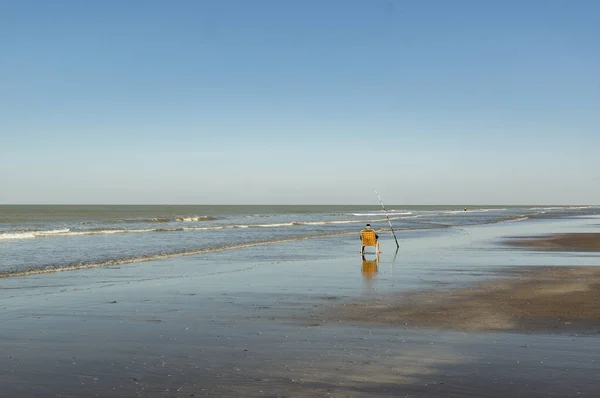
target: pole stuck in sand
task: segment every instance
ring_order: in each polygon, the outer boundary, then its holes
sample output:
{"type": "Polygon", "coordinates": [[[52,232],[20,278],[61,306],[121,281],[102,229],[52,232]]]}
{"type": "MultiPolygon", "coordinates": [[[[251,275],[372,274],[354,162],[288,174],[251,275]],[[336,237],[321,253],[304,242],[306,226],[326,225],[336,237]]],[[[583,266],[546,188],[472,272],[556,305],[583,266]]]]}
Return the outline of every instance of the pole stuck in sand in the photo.
{"type": "Polygon", "coordinates": [[[376,190],[374,189],[375,192],[381,204],[387,220],[389,224],[391,231],[396,243],[397,247],[398,250],[399,248],[399,244],[396,237],[395,233],[393,229],[391,221],[388,215],[383,202],[376,190]]]}

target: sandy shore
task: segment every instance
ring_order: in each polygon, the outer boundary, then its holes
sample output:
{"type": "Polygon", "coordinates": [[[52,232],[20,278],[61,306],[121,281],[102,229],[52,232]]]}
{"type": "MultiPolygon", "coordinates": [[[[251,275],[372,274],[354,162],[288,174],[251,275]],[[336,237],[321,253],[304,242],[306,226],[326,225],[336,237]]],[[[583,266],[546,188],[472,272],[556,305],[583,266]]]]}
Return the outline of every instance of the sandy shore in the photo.
{"type": "MultiPolygon", "coordinates": [[[[524,267],[501,272],[500,279],[466,288],[442,291],[436,290],[387,295],[382,298],[365,302],[351,302],[334,306],[318,316],[321,320],[365,324],[396,325],[402,327],[428,327],[457,330],[478,331],[574,332],[589,333],[600,333],[600,267],[524,267]]],[[[530,238],[511,238],[505,242],[510,245],[552,250],[581,251],[600,250],[600,233],[573,233],[530,238]]]]}
{"type": "Polygon", "coordinates": [[[520,237],[507,239],[505,243],[513,246],[533,248],[552,250],[573,251],[596,251],[600,250],[600,233],[570,233],[568,234],[557,234],[546,236],[540,236],[524,238],[520,237]]]}
{"type": "Polygon", "coordinates": [[[549,268],[522,268],[517,271],[507,271],[505,279],[479,284],[475,287],[445,291],[423,291],[400,295],[392,295],[373,301],[341,304],[327,310],[322,315],[323,320],[376,324],[397,325],[403,327],[430,327],[474,331],[521,331],[534,332],[573,331],[591,333],[600,333],[600,267],[553,267],[549,268]]]}

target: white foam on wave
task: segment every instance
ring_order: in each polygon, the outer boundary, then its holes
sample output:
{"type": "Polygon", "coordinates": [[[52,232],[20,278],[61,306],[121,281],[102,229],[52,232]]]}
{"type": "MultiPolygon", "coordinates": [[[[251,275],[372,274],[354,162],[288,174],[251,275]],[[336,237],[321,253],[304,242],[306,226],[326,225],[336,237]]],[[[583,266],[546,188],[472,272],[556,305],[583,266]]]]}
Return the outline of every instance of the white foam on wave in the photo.
{"type": "Polygon", "coordinates": [[[0,240],[9,240],[26,239],[35,238],[35,236],[33,232],[18,232],[14,233],[0,233],[0,240]]]}
{"type": "Polygon", "coordinates": [[[529,217],[527,216],[522,216],[524,217],[520,217],[513,219],[503,221],[501,221],[505,223],[514,222],[518,222],[523,221],[529,219],[529,217]]]}
{"type": "Polygon", "coordinates": [[[293,226],[294,224],[294,222],[289,222],[287,223],[282,223],[264,224],[260,224],[252,225],[252,227],[268,228],[275,227],[293,226]]]}
{"type": "Polygon", "coordinates": [[[533,207],[529,209],[534,210],[543,210],[541,211],[556,210],[575,209],[582,209],[592,207],[590,206],[548,206],[546,207],[533,207]]]}
{"type": "Polygon", "coordinates": [[[458,210],[442,211],[441,214],[451,214],[472,213],[481,213],[499,211],[505,211],[508,209],[504,208],[484,208],[482,209],[478,209],[468,210],[470,209],[464,210],[458,210]]]}
{"type": "Polygon", "coordinates": [[[52,230],[34,231],[30,231],[8,232],[0,233],[0,240],[12,240],[29,239],[38,237],[51,236],[57,236],[66,234],[70,231],[67,227],[63,229],[52,230]]]}
{"type": "Polygon", "coordinates": [[[122,229],[118,229],[112,230],[85,231],[78,231],[70,232],[62,234],[56,234],[56,236],[77,236],[100,235],[109,235],[113,234],[132,233],[137,233],[152,232],[159,231],[156,229],[138,229],[134,230],[122,229]]]}
{"type": "Polygon", "coordinates": [[[199,231],[214,230],[218,230],[228,228],[233,228],[237,227],[241,228],[244,226],[214,226],[210,227],[184,227],[183,230],[186,231],[199,231]]]}
{"type": "Polygon", "coordinates": [[[358,221],[356,220],[339,220],[335,221],[324,221],[304,222],[298,222],[294,224],[299,225],[321,225],[338,224],[342,224],[361,223],[365,221],[363,220],[358,221]]]}
{"type": "Polygon", "coordinates": [[[534,210],[538,212],[538,214],[545,214],[549,212],[555,211],[566,210],[577,210],[592,209],[600,207],[600,206],[595,206],[588,205],[584,206],[558,206],[536,207],[527,208],[530,210],[534,210]]]}
{"type": "Polygon", "coordinates": [[[213,217],[205,216],[195,216],[193,217],[180,217],[175,219],[175,221],[184,222],[196,222],[200,221],[211,220],[212,218],[213,217]]]}
{"type": "MultiPolygon", "coordinates": [[[[377,219],[364,220],[366,219],[358,220],[339,220],[325,221],[303,222],[297,222],[293,225],[320,225],[343,224],[351,224],[364,223],[365,221],[376,222],[382,222],[387,221],[387,218],[381,218],[377,219]]],[[[414,218],[412,217],[389,217],[390,220],[395,220],[407,218],[414,218]]],[[[383,214],[378,214],[376,215],[380,216],[383,214]]]]}
{"type": "Polygon", "coordinates": [[[34,232],[34,234],[39,236],[50,235],[64,234],[70,232],[70,229],[68,228],[64,228],[62,229],[52,230],[44,231],[34,232]]]}
{"type": "MultiPolygon", "coordinates": [[[[383,211],[382,212],[374,213],[350,213],[354,216],[381,216],[385,214],[383,211]]],[[[400,212],[392,211],[388,213],[390,213],[394,215],[394,216],[401,215],[411,215],[414,213],[410,212],[400,212]]]]}
{"type": "Polygon", "coordinates": [[[239,224],[218,226],[202,227],[187,227],[183,228],[184,230],[195,231],[204,231],[226,229],[236,229],[259,228],[273,228],[290,226],[297,225],[296,223],[292,222],[286,223],[262,224],[239,224]]]}
{"type": "Polygon", "coordinates": [[[33,231],[9,233],[0,233],[0,240],[6,240],[10,239],[14,240],[48,237],[84,236],[95,235],[107,235],[129,233],[163,232],[168,232],[181,230],[183,229],[166,229],[162,228],[150,229],[114,229],[102,230],[80,231],[70,231],[70,229],[66,228],[67,229],[43,231],[33,231]]]}

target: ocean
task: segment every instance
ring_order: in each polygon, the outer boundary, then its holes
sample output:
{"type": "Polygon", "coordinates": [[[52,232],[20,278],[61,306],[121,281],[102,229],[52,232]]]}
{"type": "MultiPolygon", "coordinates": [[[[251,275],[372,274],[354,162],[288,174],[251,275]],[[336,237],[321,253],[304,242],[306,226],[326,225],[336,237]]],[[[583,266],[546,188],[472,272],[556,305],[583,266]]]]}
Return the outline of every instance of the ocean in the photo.
{"type": "MultiPolygon", "coordinates": [[[[248,247],[327,237],[337,237],[341,240],[357,240],[359,232],[367,222],[383,233],[382,239],[392,239],[385,213],[380,206],[322,205],[114,205],[1,205],[0,210],[0,278],[109,266],[160,259],[239,249],[248,247]]],[[[460,206],[396,206],[387,207],[387,213],[399,239],[438,233],[449,228],[459,228],[463,226],[513,222],[526,222],[530,219],[572,217],[600,214],[600,206],[470,206],[465,210],[460,206]]]]}

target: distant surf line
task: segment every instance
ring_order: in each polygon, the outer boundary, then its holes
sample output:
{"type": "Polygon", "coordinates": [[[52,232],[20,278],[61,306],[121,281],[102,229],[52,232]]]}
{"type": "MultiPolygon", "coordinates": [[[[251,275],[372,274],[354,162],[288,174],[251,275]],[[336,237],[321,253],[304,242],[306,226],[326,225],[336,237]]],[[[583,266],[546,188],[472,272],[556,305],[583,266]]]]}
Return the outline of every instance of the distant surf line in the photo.
{"type": "MultiPolygon", "coordinates": [[[[291,227],[298,226],[328,225],[341,224],[362,223],[366,221],[375,222],[385,221],[385,219],[366,220],[337,220],[309,222],[311,221],[301,222],[294,221],[290,222],[267,224],[243,224],[195,227],[161,228],[137,229],[106,229],[78,231],[72,231],[68,228],[56,230],[38,231],[22,231],[6,232],[0,233],[0,241],[5,240],[17,240],[38,238],[59,237],[89,236],[96,235],[109,235],[120,234],[143,233],[173,232],[190,231],[206,231],[226,229],[265,228],[291,227]]],[[[399,217],[390,219],[398,219],[399,217]]]]}

